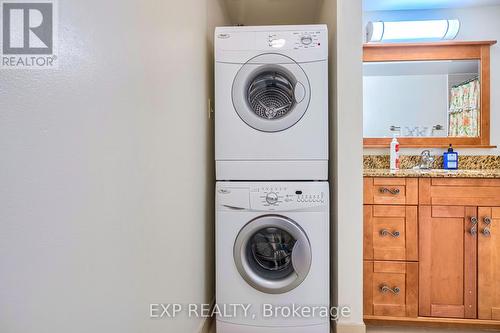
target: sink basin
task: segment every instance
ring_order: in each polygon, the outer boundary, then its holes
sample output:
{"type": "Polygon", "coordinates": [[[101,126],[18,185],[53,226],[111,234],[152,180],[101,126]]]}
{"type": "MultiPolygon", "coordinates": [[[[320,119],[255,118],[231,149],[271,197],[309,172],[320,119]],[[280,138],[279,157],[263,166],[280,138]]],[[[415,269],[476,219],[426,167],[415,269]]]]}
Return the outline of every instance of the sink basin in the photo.
{"type": "Polygon", "coordinates": [[[414,168],[413,170],[420,172],[427,173],[431,173],[429,172],[436,173],[442,173],[455,172],[459,170],[455,170],[437,169],[426,169],[414,168]]]}
{"type": "Polygon", "coordinates": [[[463,174],[475,175],[476,174],[483,174],[485,170],[474,170],[460,169],[456,170],[436,169],[422,169],[414,168],[413,171],[418,173],[425,174],[431,173],[434,174],[463,174]]]}

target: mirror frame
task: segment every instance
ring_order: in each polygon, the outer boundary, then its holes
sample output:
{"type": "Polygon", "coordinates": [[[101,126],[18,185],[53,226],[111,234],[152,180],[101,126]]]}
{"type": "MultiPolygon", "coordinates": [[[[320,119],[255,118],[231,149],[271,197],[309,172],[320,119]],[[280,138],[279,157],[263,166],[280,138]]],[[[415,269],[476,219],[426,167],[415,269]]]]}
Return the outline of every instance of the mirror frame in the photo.
{"type": "MultiPolygon", "coordinates": [[[[490,145],[490,47],[497,42],[493,41],[461,41],[426,43],[369,43],[363,45],[363,62],[417,61],[456,60],[480,60],[481,101],[480,122],[480,137],[467,137],[399,137],[398,140],[401,147],[447,147],[451,144],[458,148],[496,148],[490,145]]],[[[389,147],[391,138],[363,138],[363,143],[365,148],[389,147]]]]}

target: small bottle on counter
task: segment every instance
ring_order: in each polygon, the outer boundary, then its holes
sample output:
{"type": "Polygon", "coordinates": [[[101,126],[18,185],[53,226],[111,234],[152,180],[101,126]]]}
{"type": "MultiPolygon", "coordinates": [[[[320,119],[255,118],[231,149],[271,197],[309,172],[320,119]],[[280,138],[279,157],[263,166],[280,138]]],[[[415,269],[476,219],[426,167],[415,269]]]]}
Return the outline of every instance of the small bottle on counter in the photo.
{"type": "Polygon", "coordinates": [[[448,150],[448,151],[443,154],[443,168],[447,170],[454,170],[458,169],[458,153],[454,151],[451,144],[450,143],[448,150]]]}
{"type": "Polygon", "coordinates": [[[396,137],[396,135],[394,135],[390,145],[390,169],[391,171],[395,171],[399,170],[400,165],[399,152],[399,143],[396,137]]]}

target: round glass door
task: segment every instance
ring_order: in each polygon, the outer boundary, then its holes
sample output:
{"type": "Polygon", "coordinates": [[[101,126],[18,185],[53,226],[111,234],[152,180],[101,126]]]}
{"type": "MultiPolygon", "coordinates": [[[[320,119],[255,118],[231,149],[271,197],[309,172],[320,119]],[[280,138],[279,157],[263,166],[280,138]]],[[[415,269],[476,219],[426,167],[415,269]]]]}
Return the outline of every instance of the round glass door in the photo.
{"type": "Polygon", "coordinates": [[[250,221],[239,233],[234,246],[234,259],[240,275],[254,288],[263,292],[277,294],[289,291],[297,287],[305,278],[308,274],[311,262],[311,250],[309,241],[304,231],[293,221],[285,217],[277,215],[266,215],[250,221]]]}
{"type": "Polygon", "coordinates": [[[237,74],[233,83],[232,92],[233,104],[238,115],[248,125],[258,130],[268,132],[275,132],[284,130],[296,124],[306,112],[310,99],[310,87],[308,79],[302,68],[290,58],[280,54],[264,54],[256,57],[244,64],[237,74]]]}

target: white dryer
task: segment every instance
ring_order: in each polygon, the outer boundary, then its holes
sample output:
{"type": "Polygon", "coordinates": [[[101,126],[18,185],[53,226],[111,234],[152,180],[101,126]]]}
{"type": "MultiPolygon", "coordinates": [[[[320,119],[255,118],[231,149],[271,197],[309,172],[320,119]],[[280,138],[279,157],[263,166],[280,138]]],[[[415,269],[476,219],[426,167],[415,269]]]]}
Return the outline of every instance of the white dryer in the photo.
{"type": "Polygon", "coordinates": [[[215,28],[215,144],[216,180],[327,180],[328,169],[328,33],[325,25],[295,26],[225,27],[215,28]]]}
{"type": "Polygon", "coordinates": [[[329,333],[329,191],[327,182],[272,182],[266,183],[228,182],[218,182],[216,186],[216,302],[219,309],[230,309],[234,304],[248,305],[247,311],[227,311],[217,317],[217,333],[329,333]]]}

